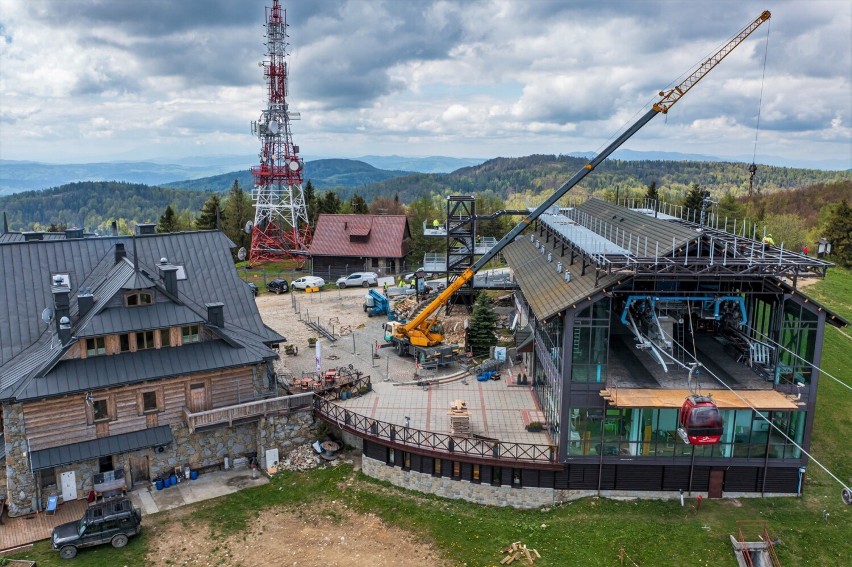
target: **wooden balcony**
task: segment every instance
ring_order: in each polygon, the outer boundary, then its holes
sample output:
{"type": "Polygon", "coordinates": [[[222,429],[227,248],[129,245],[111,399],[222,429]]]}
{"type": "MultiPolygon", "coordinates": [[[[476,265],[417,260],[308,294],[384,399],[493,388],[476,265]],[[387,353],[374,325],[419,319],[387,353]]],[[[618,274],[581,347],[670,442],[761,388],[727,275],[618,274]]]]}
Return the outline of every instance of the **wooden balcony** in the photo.
{"type": "Polygon", "coordinates": [[[192,434],[198,429],[226,425],[230,427],[236,422],[249,421],[273,414],[286,413],[299,409],[312,407],[313,392],[310,392],[287,396],[283,396],[233,405],[195,413],[191,413],[188,408],[184,407],[184,418],[192,434]]]}

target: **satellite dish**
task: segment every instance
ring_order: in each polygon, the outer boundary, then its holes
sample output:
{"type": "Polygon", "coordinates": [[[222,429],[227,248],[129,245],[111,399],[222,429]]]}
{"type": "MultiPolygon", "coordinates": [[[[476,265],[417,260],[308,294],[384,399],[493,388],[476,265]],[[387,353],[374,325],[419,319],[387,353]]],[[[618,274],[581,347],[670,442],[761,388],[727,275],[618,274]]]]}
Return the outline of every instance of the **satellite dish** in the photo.
{"type": "Polygon", "coordinates": [[[290,170],[294,171],[298,171],[299,170],[301,166],[298,160],[294,160],[290,161],[289,166],[290,170]]]}
{"type": "Polygon", "coordinates": [[[245,247],[241,247],[238,251],[237,256],[240,261],[244,261],[246,257],[246,251],[245,247]]]}
{"type": "Polygon", "coordinates": [[[251,234],[253,227],[253,221],[249,220],[250,221],[247,221],[244,228],[244,232],[248,234],[251,234]]]}
{"type": "Polygon", "coordinates": [[[52,321],[54,316],[54,312],[52,308],[48,307],[46,307],[42,312],[41,317],[44,322],[48,324],[52,321]]]}
{"type": "Polygon", "coordinates": [[[268,126],[268,129],[273,133],[278,133],[280,127],[277,121],[271,121],[268,126]]]}

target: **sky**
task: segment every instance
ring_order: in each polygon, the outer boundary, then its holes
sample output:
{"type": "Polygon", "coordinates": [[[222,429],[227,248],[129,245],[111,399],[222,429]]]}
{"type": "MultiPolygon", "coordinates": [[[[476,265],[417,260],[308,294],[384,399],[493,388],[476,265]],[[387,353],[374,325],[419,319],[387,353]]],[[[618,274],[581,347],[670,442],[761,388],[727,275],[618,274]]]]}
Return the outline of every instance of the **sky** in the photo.
{"type": "MultiPolygon", "coordinates": [[[[852,169],[852,2],[845,0],[636,0],[632,1],[504,0],[281,0],[288,19],[289,109],[301,115],[290,127],[302,156],[351,158],[366,155],[439,156],[486,158],[596,151],[658,99],[658,91],[675,84],[767,8],[773,15],[669,111],[644,127],[623,146],[636,151],[679,152],[761,161],[769,156],[830,162],[852,169]]],[[[273,0],[0,0],[0,159],[71,163],[153,159],[168,162],[189,156],[256,155],[261,145],[249,126],[266,106],[263,72],[265,11],[273,0]]]]}

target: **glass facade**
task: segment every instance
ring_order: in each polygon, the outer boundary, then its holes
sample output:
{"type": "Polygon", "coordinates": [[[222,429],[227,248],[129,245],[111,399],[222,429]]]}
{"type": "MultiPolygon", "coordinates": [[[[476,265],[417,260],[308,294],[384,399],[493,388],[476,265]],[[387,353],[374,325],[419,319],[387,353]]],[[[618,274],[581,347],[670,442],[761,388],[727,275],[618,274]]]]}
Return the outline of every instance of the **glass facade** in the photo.
{"type": "Polygon", "coordinates": [[[779,344],[781,344],[776,371],[776,383],[795,383],[806,384],[810,383],[815,350],[818,319],[816,315],[793,301],[786,301],[784,305],[779,344]]]}
{"type": "MultiPolygon", "coordinates": [[[[536,331],[535,356],[533,371],[533,387],[537,398],[544,414],[546,423],[554,433],[559,431],[562,388],[561,371],[557,369],[555,359],[561,362],[561,356],[552,357],[554,351],[552,345],[553,337],[549,336],[547,341],[542,340],[546,333],[536,331]]],[[[560,325],[550,324],[551,329],[559,328],[561,338],[561,322],[560,325]]]]}
{"type": "MultiPolygon", "coordinates": [[[[572,456],[586,456],[591,455],[643,457],[692,457],[693,447],[684,443],[677,434],[679,409],[671,408],[570,408],[571,425],[567,455],[572,456]]],[[[792,442],[800,445],[803,439],[807,413],[803,411],[791,412],[757,412],[750,410],[721,410],[724,426],[722,438],[717,445],[694,446],[696,457],[799,459],[802,453],[792,442]],[[794,442],[789,441],[764,419],[768,419],[794,442]]]]}
{"type": "Polygon", "coordinates": [[[610,300],[605,298],[584,309],[575,317],[573,330],[572,351],[571,380],[575,382],[606,382],[607,376],[607,357],[609,341],[610,309],[610,300]]]}

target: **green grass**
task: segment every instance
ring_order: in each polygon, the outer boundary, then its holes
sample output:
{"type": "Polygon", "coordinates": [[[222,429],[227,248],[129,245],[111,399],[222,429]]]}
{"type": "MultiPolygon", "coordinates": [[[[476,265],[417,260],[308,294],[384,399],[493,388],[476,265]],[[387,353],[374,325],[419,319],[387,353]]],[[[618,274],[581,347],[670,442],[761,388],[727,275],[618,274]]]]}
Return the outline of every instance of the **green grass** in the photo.
{"type": "MultiPolygon", "coordinates": [[[[852,556],[850,507],[841,502],[839,484],[811,462],[808,466],[804,497],[728,500],[705,500],[699,511],[694,509],[692,499],[683,509],[677,501],[640,501],[626,502],[589,498],[543,510],[524,511],[480,506],[399,489],[355,473],[347,466],[315,470],[309,473],[284,473],[273,478],[270,484],[195,505],[191,516],[171,521],[167,515],[156,515],[145,523],[162,525],[145,531],[122,550],[104,547],[81,551],[76,563],[94,567],[144,564],[149,538],[173,529],[209,529],[211,551],[222,538],[242,532],[263,507],[285,507],[300,516],[308,507],[336,501],[358,512],[376,514],[387,523],[409,530],[440,549],[453,565],[499,566],[500,549],[518,540],[540,551],[542,558],[535,566],[609,566],[632,565],[618,558],[621,550],[640,566],[732,565],[733,557],[728,537],[741,526],[753,539],[765,523],[782,542],[777,551],[783,565],[845,565],[852,556]]],[[[820,380],[811,454],[846,483],[852,475],[848,440],[852,438],[852,391],[824,376],[820,380]]],[[[852,271],[832,270],[827,280],[807,289],[808,294],[852,319],[852,271]]],[[[852,341],[832,327],[826,331],[822,368],[847,384],[852,363],[852,341]]],[[[38,561],[39,567],[67,565],[44,541],[29,552],[15,556],[38,561]]]]}

